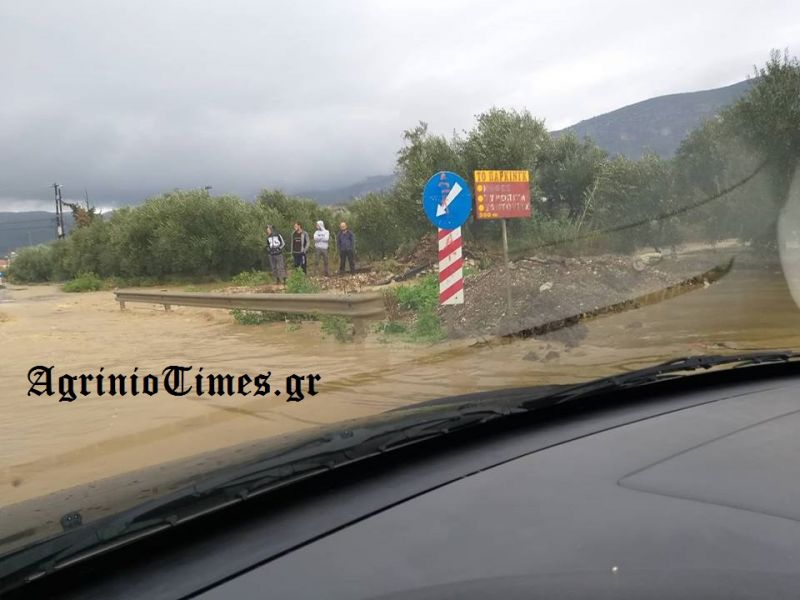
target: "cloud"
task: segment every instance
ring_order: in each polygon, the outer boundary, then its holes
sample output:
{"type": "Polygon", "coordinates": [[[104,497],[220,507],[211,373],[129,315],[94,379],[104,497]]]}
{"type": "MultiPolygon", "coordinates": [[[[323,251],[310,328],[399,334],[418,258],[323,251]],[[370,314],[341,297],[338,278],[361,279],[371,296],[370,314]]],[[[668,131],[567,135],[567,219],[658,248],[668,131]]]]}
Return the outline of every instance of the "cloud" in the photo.
{"type": "Polygon", "coordinates": [[[677,2],[655,6],[627,1],[534,3],[522,0],[499,3],[477,0],[444,2],[345,0],[334,2],[191,1],[49,2],[3,4],[0,9],[0,75],[3,97],[0,109],[0,210],[19,207],[19,198],[48,203],[49,184],[59,180],[67,193],[80,198],[85,187],[99,204],[129,203],[171,188],[213,186],[215,191],[248,195],[267,185],[297,190],[331,187],[391,170],[405,129],[424,119],[441,134],[468,128],[475,114],[493,105],[526,108],[555,128],[655,95],[720,86],[740,80],[775,47],[791,46],[797,41],[800,10],[795,2],[677,2]]]}

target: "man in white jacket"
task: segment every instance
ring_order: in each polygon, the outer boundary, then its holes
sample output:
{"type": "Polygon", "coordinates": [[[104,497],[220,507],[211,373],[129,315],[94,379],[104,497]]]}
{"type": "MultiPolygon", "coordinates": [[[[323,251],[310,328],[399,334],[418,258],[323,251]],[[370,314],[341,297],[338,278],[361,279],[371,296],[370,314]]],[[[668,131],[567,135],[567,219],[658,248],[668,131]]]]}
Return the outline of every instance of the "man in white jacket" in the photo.
{"type": "Polygon", "coordinates": [[[319,263],[321,259],[324,266],[324,272],[325,276],[329,276],[328,257],[328,251],[330,235],[329,231],[325,229],[323,220],[316,221],[316,230],[314,234],[315,262],[315,267],[318,272],[319,270],[319,263]]]}

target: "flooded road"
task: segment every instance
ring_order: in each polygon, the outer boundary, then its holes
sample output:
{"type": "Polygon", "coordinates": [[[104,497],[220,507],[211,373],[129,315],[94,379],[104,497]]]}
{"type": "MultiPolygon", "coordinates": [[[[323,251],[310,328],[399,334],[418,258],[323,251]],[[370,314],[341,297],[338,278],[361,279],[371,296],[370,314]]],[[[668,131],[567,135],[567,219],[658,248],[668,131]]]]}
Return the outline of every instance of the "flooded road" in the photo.
{"type": "Polygon", "coordinates": [[[358,417],[433,398],[490,389],[587,380],[689,354],[720,353],[760,349],[800,348],[800,317],[779,268],[735,268],[718,283],[657,304],[591,320],[580,343],[572,348],[553,340],[468,340],[432,345],[383,343],[372,335],[364,343],[343,343],[322,337],[317,323],[306,323],[292,331],[284,324],[245,326],[236,324],[227,311],[178,307],[167,313],[159,306],[133,304],[121,312],[111,293],[65,294],[54,286],[11,287],[0,291],[0,411],[0,506],[112,475],[244,442],[358,417]],[[203,367],[205,372],[256,375],[270,370],[276,383],[291,374],[320,373],[319,393],[300,402],[287,402],[281,398],[171,396],[163,392],[151,397],[79,397],[75,402],[58,402],[58,397],[28,396],[27,370],[36,365],[55,366],[55,374],[131,373],[136,366],[141,373],[159,373],[168,365],[203,367]]]}

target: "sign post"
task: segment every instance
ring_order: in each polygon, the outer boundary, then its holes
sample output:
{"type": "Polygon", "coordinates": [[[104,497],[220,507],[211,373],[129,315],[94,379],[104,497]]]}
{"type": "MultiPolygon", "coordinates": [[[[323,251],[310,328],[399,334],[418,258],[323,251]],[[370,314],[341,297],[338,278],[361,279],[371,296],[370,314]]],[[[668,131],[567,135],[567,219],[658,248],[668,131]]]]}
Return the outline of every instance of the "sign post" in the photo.
{"type": "Polygon", "coordinates": [[[506,219],[501,219],[501,227],[502,239],[503,251],[504,265],[507,270],[509,265],[508,252],[508,245],[507,226],[506,219]]]}
{"type": "Polygon", "coordinates": [[[474,172],[474,178],[476,189],[476,220],[487,220],[500,219],[501,225],[504,266],[507,276],[507,301],[509,312],[511,308],[511,279],[509,267],[508,249],[507,218],[531,217],[530,174],[528,170],[479,170],[474,172]]]}
{"type": "Polygon", "coordinates": [[[439,305],[464,304],[463,262],[464,263],[462,243],[461,226],[468,218],[472,209],[472,194],[466,181],[455,173],[442,171],[432,176],[425,185],[423,192],[423,208],[429,220],[438,228],[439,305]]]}
{"type": "Polygon", "coordinates": [[[501,227],[503,251],[504,267],[507,282],[506,285],[506,297],[508,314],[510,314],[512,307],[512,296],[511,292],[512,282],[509,264],[508,251],[507,223],[504,217],[501,221],[501,227]]]}

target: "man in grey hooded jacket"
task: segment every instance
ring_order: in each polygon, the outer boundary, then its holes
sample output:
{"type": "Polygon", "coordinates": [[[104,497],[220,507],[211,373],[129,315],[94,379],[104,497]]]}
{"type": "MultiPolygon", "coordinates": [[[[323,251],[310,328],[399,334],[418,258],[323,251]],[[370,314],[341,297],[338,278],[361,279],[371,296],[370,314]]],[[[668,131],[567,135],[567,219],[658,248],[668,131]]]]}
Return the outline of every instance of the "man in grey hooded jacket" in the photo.
{"type": "Polygon", "coordinates": [[[330,233],[324,226],[324,222],[320,220],[316,222],[316,230],[313,237],[314,241],[315,255],[315,267],[318,272],[320,260],[323,262],[324,268],[324,275],[329,277],[328,254],[329,243],[330,237],[330,233]]]}

